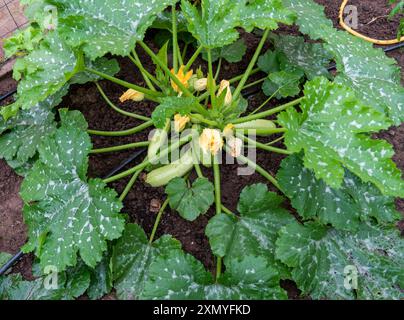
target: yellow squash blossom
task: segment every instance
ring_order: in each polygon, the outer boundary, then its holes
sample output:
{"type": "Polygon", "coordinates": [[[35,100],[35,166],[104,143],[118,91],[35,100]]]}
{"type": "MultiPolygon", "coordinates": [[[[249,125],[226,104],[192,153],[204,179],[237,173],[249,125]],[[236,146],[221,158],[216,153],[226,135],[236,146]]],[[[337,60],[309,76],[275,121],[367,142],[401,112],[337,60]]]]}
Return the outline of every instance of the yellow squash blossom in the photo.
{"type": "MultiPolygon", "coordinates": [[[[193,70],[188,71],[185,75],[184,71],[185,67],[186,66],[182,65],[179,70],[177,74],[175,74],[175,70],[173,69],[171,69],[171,73],[176,76],[179,81],[187,88],[189,87],[189,83],[188,82],[191,78],[193,74],[193,70]]],[[[182,92],[176,83],[171,79],[171,85],[174,90],[178,93],[182,94],[182,92]]]]}
{"type": "Polygon", "coordinates": [[[241,154],[242,147],[243,143],[242,140],[233,136],[231,136],[227,138],[227,144],[229,147],[231,156],[236,158],[240,156],[241,154]]]}
{"type": "Polygon", "coordinates": [[[231,137],[232,136],[233,136],[234,125],[233,124],[230,124],[226,125],[226,126],[223,131],[223,135],[227,138],[231,137]]]}
{"type": "Polygon", "coordinates": [[[199,142],[200,146],[204,152],[209,153],[213,154],[211,155],[216,155],[218,152],[223,146],[223,140],[221,136],[221,132],[217,129],[211,129],[205,128],[199,138],[199,142]]]}
{"type": "Polygon", "coordinates": [[[219,96],[224,92],[222,91],[226,90],[226,94],[225,98],[224,103],[225,106],[229,106],[231,103],[233,98],[230,86],[230,82],[226,80],[222,80],[218,91],[218,96],[219,96]]]}
{"type": "Polygon", "coordinates": [[[119,99],[122,103],[128,100],[131,100],[139,102],[140,101],[144,100],[144,94],[140,92],[133,89],[130,89],[126,91],[119,99]]]}
{"type": "Polygon", "coordinates": [[[183,116],[179,114],[176,114],[174,117],[174,128],[176,132],[180,132],[185,128],[186,124],[190,121],[190,117],[186,116],[183,116]]]}
{"type": "Polygon", "coordinates": [[[206,78],[200,78],[202,79],[197,79],[194,84],[194,89],[197,91],[203,91],[207,89],[208,79],[206,78]]]}

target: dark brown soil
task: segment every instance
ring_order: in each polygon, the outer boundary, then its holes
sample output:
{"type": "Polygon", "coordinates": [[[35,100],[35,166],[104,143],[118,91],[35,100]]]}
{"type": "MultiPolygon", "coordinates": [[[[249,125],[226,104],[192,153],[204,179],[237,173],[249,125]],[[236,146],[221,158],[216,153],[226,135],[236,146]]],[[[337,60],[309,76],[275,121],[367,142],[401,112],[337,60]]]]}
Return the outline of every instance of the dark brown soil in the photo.
{"type": "MultiPolygon", "coordinates": [[[[21,209],[22,205],[18,193],[21,181],[4,162],[0,161],[0,251],[16,253],[25,240],[25,227],[22,221],[21,209]]],[[[100,130],[120,130],[127,129],[139,124],[139,121],[123,116],[115,112],[103,101],[93,83],[82,86],[74,86],[63,102],[62,106],[80,110],[88,120],[90,128],[100,130]]],[[[185,250],[195,256],[209,269],[213,271],[215,263],[204,230],[209,219],[213,214],[212,210],[192,223],[184,220],[175,212],[167,210],[159,226],[157,235],[170,234],[181,241],[185,250]]],[[[164,201],[164,188],[155,189],[148,186],[141,180],[137,182],[125,200],[123,212],[128,214],[132,222],[139,223],[147,233],[151,232],[156,216],[153,204],[164,201]]],[[[236,210],[239,194],[245,186],[259,182],[268,183],[260,175],[238,176],[236,172],[237,165],[225,165],[221,167],[223,202],[230,210],[236,210]]],[[[91,156],[90,160],[89,175],[93,177],[103,177],[130,155],[133,151],[91,156]]],[[[350,4],[358,4],[360,21],[364,25],[375,17],[386,14],[385,0],[367,1],[352,0],[350,4]]],[[[247,56],[240,64],[234,65],[224,64],[220,77],[225,80],[244,71],[259,39],[250,34],[243,34],[249,47],[247,56]]],[[[404,171],[404,125],[379,135],[394,145],[397,154],[394,159],[399,167],[404,171]]],[[[362,31],[376,38],[391,38],[395,36],[396,21],[391,22],[381,18],[363,27],[362,31]]],[[[93,137],[93,143],[95,148],[146,140],[148,136],[146,132],[132,136],[117,138],[93,137]]],[[[273,175],[277,172],[282,156],[272,153],[259,152],[256,161],[273,175]]],[[[127,81],[143,85],[141,76],[128,59],[120,59],[121,71],[118,77],[127,81]]],[[[146,102],[138,103],[128,102],[121,106],[126,110],[150,116],[155,104],[146,102]]],[[[111,100],[117,103],[124,89],[112,83],[103,81],[101,84],[111,100]]],[[[340,1],[317,0],[327,7],[326,14],[338,25],[338,13],[340,1]]],[[[282,286],[288,291],[290,299],[299,299],[299,291],[292,281],[283,281],[282,286]]],[[[30,256],[16,266],[13,271],[22,272],[26,276],[30,276],[30,256]]],[[[265,98],[262,93],[250,98],[250,108],[254,108],[262,103],[265,98]]],[[[0,94],[7,92],[14,84],[12,80],[1,80],[0,85],[0,94]]],[[[120,192],[124,190],[129,177],[110,185],[120,192]]],[[[404,71],[404,53],[397,51],[391,54],[399,63],[404,71]]],[[[154,69],[150,59],[141,53],[141,59],[147,68],[154,69]]],[[[298,33],[296,28],[282,27],[280,33],[298,33]]],[[[397,200],[397,207],[404,213],[404,200],[397,200]]],[[[211,170],[204,170],[205,175],[212,179],[211,170]]],[[[268,185],[271,190],[276,191],[272,186],[268,185]]]]}

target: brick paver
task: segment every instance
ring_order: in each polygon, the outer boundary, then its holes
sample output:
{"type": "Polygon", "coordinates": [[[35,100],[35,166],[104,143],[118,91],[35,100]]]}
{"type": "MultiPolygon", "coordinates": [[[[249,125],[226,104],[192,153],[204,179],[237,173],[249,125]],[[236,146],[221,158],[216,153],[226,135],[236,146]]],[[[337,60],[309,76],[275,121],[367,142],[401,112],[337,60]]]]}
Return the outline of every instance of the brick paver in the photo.
{"type": "Polygon", "coordinates": [[[0,68],[4,61],[4,54],[2,48],[2,39],[9,37],[12,33],[18,29],[21,29],[25,27],[27,23],[27,20],[23,14],[23,10],[18,0],[0,0],[0,68]]]}

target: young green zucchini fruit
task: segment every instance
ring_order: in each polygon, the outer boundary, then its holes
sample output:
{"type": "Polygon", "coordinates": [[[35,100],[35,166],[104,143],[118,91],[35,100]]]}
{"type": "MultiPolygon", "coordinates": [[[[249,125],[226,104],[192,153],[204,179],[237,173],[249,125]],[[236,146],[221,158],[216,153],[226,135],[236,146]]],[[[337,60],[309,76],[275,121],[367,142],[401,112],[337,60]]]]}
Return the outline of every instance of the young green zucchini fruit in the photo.
{"type": "Polygon", "coordinates": [[[276,129],[276,125],[270,120],[260,119],[257,120],[254,120],[238,124],[237,123],[234,127],[236,131],[244,133],[248,133],[249,130],[255,130],[257,136],[265,136],[273,134],[274,129],[276,129]]]}
{"type": "Polygon", "coordinates": [[[156,157],[161,148],[165,143],[167,139],[168,132],[170,128],[170,121],[168,118],[165,125],[166,126],[162,129],[156,129],[154,133],[148,148],[148,159],[151,159],[152,162],[156,157]]]}
{"type": "Polygon", "coordinates": [[[171,180],[177,177],[181,177],[190,171],[193,167],[193,159],[192,148],[189,148],[179,159],[169,164],[154,170],[149,173],[146,178],[146,183],[154,187],[159,187],[167,185],[171,180]]]}

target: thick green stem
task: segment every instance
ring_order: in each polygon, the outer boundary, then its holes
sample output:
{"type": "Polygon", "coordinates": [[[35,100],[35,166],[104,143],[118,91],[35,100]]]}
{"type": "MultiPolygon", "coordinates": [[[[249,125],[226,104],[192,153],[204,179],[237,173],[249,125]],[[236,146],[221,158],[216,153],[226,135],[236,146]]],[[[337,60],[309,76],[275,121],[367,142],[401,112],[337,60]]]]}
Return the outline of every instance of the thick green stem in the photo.
{"type": "MultiPolygon", "coordinates": [[[[220,168],[217,159],[217,157],[214,157],[213,160],[214,183],[215,193],[215,199],[216,215],[220,214],[221,212],[222,207],[221,202],[221,191],[220,172],[220,168]]],[[[221,275],[222,259],[218,255],[217,260],[216,277],[216,281],[218,281],[221,275]]]]}
{"type": "Polygon", "coordinates": [[[178,71],[178,54],[179,56],[178,47],[177,30],[177,26],[176,9],[174,4],[172,7],[172,39],[173,45],[172,43],[173,51],[173,67],[176,74],[178,71]]]}
{"type": "Polygon", "coordinates": [[[267,147],[268,145],[272,145],[284,139],[285,137],[283,134],[282,136],[278,138],[267,143],[266,142],[267,147]]]}
{"type": "Polygon", "coordinates": [[[208,59],[208,89],[210,93],[212,108],[213,109],[215,109],[216,103],[215,90],[216,92],[215,87],[213,75],[213,67],[211,53],[211,49],[207,49],[208,59]]]}
{"type": "Polygon", "coordinates": [[[155,222],[153,228],[149,241],[149,244],[152,244],[154,240],[158,226],[161,220],[163,214],[169,202],[169,199],[167,198],[162,205],[159,211],[155,222]]]}
{"type": "Polygon", "coordinates": [[[244,90],[248,88],[253,87],[263,82],[268,78],[266,77],[263,78],[248,84],[243,87],[242,90],[244,90]]]}
{"type": "Polygon", "coordinates": [[[215,121],[207,119],[202,116],[198,114],[191,114],[190,116],[192,121],[196,123],[200,122],[203,123],[204,123],[210,126],[217,127],[218,125],[219,124],[215,121]]]}
{"type": "Polygon", "coordinates": [[[105,93],[102,89],[100,85],[96,82],[95,83],[100,93],[109,106],[117,112],[123,115],[137,119],[145,121],[147,121],[151,120],[150,118],[123,110],[118,107],[107,97],[105,93]]]}
{"type": "Polygon", "coordinates": [[[145,142],[140,142],[122,145],[118,146],[103,148],[98,149],[94,149],[90,151],[90,154],[98,154],[114,152],[130,149],[132,149],[142,147],[146,147],[151,143],[148,141],[143,141],[145,142]]]}
{"type": "Polygon", "coordinates": [[[190,97],[194,97],[193,95],[184,85],[177,77],[177,76],[172,73],[171,72],[167,66],[161,60],[144,42],[140,41],[139,43],[141,46],[146,52],[165,72],[173,81],[186,96],[190,97]]]}
{"type": "Polygon", "coordinates": [[[157,91],[152,82],[153,81],[157,81],[144,67],[139,58],[135,50],[132,50],[133,58],[132,55],[129,55],[130,60],[136,65],[141,72],[142,76],[150,90],[155,91],[157,91]]]}
{"type": "Polygon", "coordinates": [[[250,145],[252,145],[256,147],[257,148],[264,150],[281,154],[290,155],[292,154],[292,152],[282,149],[270,146],[259,142],[249,138],[240,133],[236,133],[236,136],[241,139],[248,143],[250,145]]]}
{"type": "Polygon", "coordinates": [[[184,73],[185,72],[186,72],[190,69],[192,65],[195,61],[201,52],[202,52],[203,48],[202,46],[199,46],[197,50],[194,53],[187,63],[185,67],[184,73]]]}
{"type": "Polygon", "coordinates": [[[141,170],[138,171],[134,173],[134,174],[126,186],[124,190],[120,196],[119,199],[121,201],[123,201],[126,197],[132,188],[137,179],[141,172],[141,170]]]}
{"type": "Polygon", "coordinates": [[[237,124],[259,119],[265,118],[269,116],[280,112],[290,107],[300,104],[300,102],[304,99],[302,98],[304,97],[300,98],[280,106],[260,113],[252,114],[248,116],[239,118],[232,121],[230,121],[230,123],[237,124]]]}
{"type": "Polygon", "coordinates": [[[264,33],[264,34],[255,52],[253,57],[250,62],[245,73],[244,74],[237,87],[233,95],[234,99],[237,100],[245,84],[250,76],[253,69],[258,59],[262,49],[267,39],[271,29],[267,29],[264,33]]]}
{"type": "MultiPolygon", "coordinates": [[[[251,168],[255,170],[259,173],[269,181],[276,187],[280,190],[281,190],[279,184],[275,178],[268,172],[253,161],[249,159],[249,158],[242,155],[236,158],[241,162],[246,164],[251,168]]],[[[230,148],[227,145],[225,148],[226,152],[230,154],[231,152],[230,148]]]]}
{"type": "Polygon", "coordinates": [[[187,51],[189,44],[187,43],[185,43],[184,46],[181,56],[183,62],[184,62],[186,57],[187,51]]]}
{"type": "Polygon", "coordinates": [[[155,102],[159,102],[158,97],[162,97],[163,93],[153,91],[149,89],[141,87],[125,81],[119,79],[109,75],[90,68],[86,68],[85,70],[92,73],[97,75],[105,79],[127,88],[135,90],[145,94],[145,97],[150,100],[155,102]]]}
{"type": "Polygon", "coordinates": [[[114,137],[131,135],[142,131],[153,125],[153,121],[150,120],[136,127],[127,130],[119,131],[105,131],[91,130],[87,130],[88,133],[92,135],[114,137]]]}
{"type": "Polygon", "coordinates": [[[222,62],[222,58],[220,58],[217,66],[216,72],[214,78],[214,79],[216,82],[218,78],[221,70],[222,62]]]}
{"type": "MultiPolygon", "coordinates": [[[[132,168],[121,173],[104,180],[102,180],[106,183],[114,182],[115,181],[126,177],[133,174],[139,170],[143,170],[146,167],[151,164],[151,159],[146,159],[145,161],[138,165],[132,168]]],[[[153,162],[157,161],[162,158],[166,156],[183,145],[189,142],[192,138],[192,134],[190,134],[186,136],[181,138],[177,141],[165,149],[162,150],[157,157],[152,159],[153,162]]]]}

